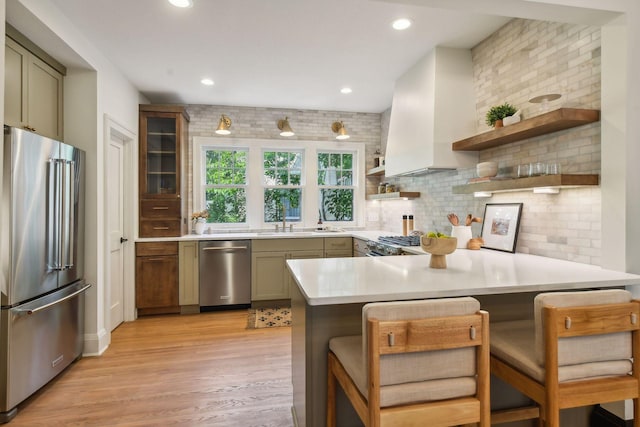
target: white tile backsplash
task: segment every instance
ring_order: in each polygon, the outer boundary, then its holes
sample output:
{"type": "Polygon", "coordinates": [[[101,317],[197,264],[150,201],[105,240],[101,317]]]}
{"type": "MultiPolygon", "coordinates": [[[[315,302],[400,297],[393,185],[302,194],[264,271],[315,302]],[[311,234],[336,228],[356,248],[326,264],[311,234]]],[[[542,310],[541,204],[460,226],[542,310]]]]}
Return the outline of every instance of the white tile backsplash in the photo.
{"type": "MultiPolygon", "coordinates": [[[[489,131],[483,116],[490,107],[506,101],[521,109],[524,119],[540,114],[540,105],[527,102],[534,96],[550,93],[560,93],[563,97],[550,103],[549,110],[563,107],[600,109],[600,29],[595,27],[515,19],[472,49],[474,68],[478,133],[489,131]]],[[[562,189],[558,195],[533,194],[530,190],[495,194],[491,199],[474,199],[472,195],[456,195],[451,192],[453,186],[466,183],[476,172],[472,169],[442,172],[419,177],[387,178],[403,190],[421,192],[421,198],[411,201],[368,202],[368,209],[378,209],[380,221],[374,225],[398,234],[402,230],[401,215],[413,212],[417,229],[451,231],[445,214],[453,212],[462,217],[469,213],[483,217],[485,203],[523,203],[521,227],[516,251],[593,264],[600,264],[601,197],[599,188],[562,189]]],[[[519,163],[542,162],[559,162],[564,173],[600,173],[600,124],[592,124],[486,150],[480,152],[480,161],[498,161],[500,175],[509,175],[519,163]]],[[[382,114],[381,146],[384,152],[390,109],[382,114]]],[[[481,225],[473,224],[473,235],[480,235],[481,225]]]]}

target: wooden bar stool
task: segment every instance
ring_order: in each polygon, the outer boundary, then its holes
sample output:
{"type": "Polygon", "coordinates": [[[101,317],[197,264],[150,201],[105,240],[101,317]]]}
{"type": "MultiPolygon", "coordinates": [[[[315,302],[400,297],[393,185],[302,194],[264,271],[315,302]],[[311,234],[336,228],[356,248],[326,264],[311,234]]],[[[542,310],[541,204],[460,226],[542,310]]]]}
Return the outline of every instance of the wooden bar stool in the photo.
{"type": "Polygon", "coordinates": [[[328,358],[327,427],[336,426],[335,401],[337,380],[366,427],[391,426],[450,426],[474,423],[489,427],[490,410],[489,397],[489,336],[488,313],[481,311],[479,302],[471,297],[366,304],[363,308],[363,336],[335,337],[330,340],[328,358]]]}
{"type": "Polygon", "coordinates": [[[640,393],[640,302],[632,300],[630,292],[617,290],[543,293],[534,298],[534,320],[495,323],[491,325],[491,372],[536,402],[537,406],[533,411],[529,408],[492,413],[492,424],[539,417],[539,425],[555,427],[560,425],[560,410],[564,409],[630,399],[634,402],[634,427],[640,427],[639,397],[640,393]]]}

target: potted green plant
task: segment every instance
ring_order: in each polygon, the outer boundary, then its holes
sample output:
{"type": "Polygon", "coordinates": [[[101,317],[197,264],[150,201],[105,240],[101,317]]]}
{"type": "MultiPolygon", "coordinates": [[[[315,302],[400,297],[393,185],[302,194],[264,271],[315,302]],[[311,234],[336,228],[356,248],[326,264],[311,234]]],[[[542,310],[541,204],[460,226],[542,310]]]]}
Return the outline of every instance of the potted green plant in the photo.
{"type": "Polygon", "coordinates": [[[517,109],[512,105],[506,102],[500,105],[491,107],[488,111],[486,115],[486,121],[487,125],[494,127],[502,127],[502,119],[511,116],[517,112],[517,109]]]}

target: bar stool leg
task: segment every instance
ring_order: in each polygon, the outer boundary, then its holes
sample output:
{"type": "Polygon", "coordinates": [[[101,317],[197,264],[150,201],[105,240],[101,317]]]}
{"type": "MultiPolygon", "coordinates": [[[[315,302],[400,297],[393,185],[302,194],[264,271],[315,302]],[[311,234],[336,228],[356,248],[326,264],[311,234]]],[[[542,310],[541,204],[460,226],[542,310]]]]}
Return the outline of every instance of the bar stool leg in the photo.
{"type": "Polygon", "coordinates": [[[336,427],[336,413],[335,409],[336,391],[336,379],[333,372],[334,372],[333,366],[335,362],[333,358],[331,353],[329,353],[327,367],[327,395],[326,426],[329,427],[336,427]]]}

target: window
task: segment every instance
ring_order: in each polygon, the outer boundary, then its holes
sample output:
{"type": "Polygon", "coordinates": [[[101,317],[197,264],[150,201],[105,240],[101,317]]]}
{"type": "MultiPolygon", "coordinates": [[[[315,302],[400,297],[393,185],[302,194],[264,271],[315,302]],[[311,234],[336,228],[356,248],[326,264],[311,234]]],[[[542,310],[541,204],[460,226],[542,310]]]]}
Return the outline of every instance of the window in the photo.
{"type": "Polygon", "coordinates": [[[279,222],[284,219],[288,222],[299,222],[303,219],[301,215],[302,197],[302,181],[303,171],[302,167],[303,151],[264,151],[263,156],[264,210],[264,223],[279,222]]]}
{"type": "Polygon", "coordinates": [[[295,224],[295,229],[315,229],[319,216],[325,221],[338,227],[354,227],[363,226],[365,222],[365,144],[350,142],[255,139],[193,136],[193,204],[190,212],[206,209],[209,213],[208,221],[214,225],[211,230],[259,230],[272,229],[273,225],[282,221],[295,224]]]}
{"type": "Polygon", "coordinates": [[[317,157],[318,163],[318,175],[317,179],[318,187],[318,203],[320,216],[323,221],[352,221],[354,217],[354,177],[353,164],[354,154],[351,152],[319,152],[317,157]]]}
{"type": "Polygon", "coordinates": [[[208,222],[217,223],[245,223],[247,219],[246,215],[247,201],[246,193],[247,179],[247,150],[205,149],[204,153],[205,163],[204,173],[205,177],[204,198],[206,209],[209,213],[208,222]]]}

